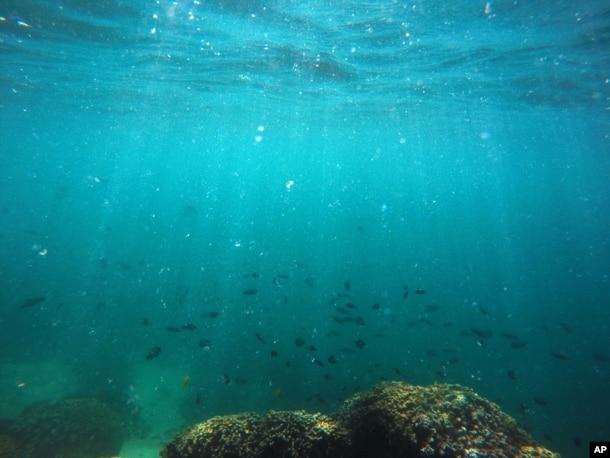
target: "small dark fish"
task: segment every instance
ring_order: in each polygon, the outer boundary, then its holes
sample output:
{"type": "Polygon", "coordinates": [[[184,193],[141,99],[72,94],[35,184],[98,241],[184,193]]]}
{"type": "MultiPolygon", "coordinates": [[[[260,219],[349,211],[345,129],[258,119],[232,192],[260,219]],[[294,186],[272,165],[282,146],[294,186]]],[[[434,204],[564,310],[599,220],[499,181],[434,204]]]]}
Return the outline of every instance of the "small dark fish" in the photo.
{"type": "Polygon", "coordinates": [[[343,314],[349,314],[349,311],[346,309],[342,307],[339,306],[335,308],[336,311],[343,314]]]}
{"type": "Polygon", "coordinates": [[[199,342],[199,347],[209,347],[211,344],[211,340],[207,339],[201,339],[199,342]]]}
{"type": "Polygon", "coordinates": [[[213,318],[211,319],[217,318],[220,314],[221,313],[216,311],[212,311],[203,314],[200,316],[204,317],[213,318]]]}
{"type": "Polygon", "coordinates": [[[519,340],[518,337],[512,334],[508,333],[503,333],[503,335],[506,339],[511,340],[519,340]]]}
{"type": "Polygon", "coordinates": [[[339,324],[341,325],[344,324],[344,319],[342,318],[337,316],[333,316],[333,320],[339,324]]]}
{"type": "Polygon", "coordinates": [[[195,404],[198,405],[200,405],[201,401],[200,395],[197,395],[195,400],[195,404]]]}
{"type": "Polygon", "coordinates": [[[610,362],[610,356],[606,354],[598,352],[594,352],[593,355],[593,357],[596,361],[605,363],[610,362]]]}
{"type": "Polygon", "coordinates": [[[454,364],[460,361],[459,360],[458,358],[449,358],[447,361],[448,364],[454,364]]]}
{"type": "Polygon", "coordinates": [[[348,280],[344,282],[344,289],[348,291],[350,290],[350,287],[351,285],[349,280],[348,280]]]}
{"type": "Polygon", "coordinates": [[[396,375],[401,375],[402,377],[402,375],[401,371],[397,368],[396,367],[392,369],[394,373],[398,374],[396,375]]]}
{"type": "Polygon", "coordinates": [[[545,439],[551,442],[553,442],[553,438],[550,434],[546,433],[545,432],[544,437],[545,439]]]}
{"type": "Polygon", "coordinates": [[[264,344],[266,343],[264,338],[261,334],[257,333],[255,335],[257,339],[260,343],[264,344]]]}
{"type": "Polygon", "coordinates": [[[371,308],[375,310],[379,310],[380,308],[380,304],[378,303],[376,303],[372,305],[371,308]]]}
{"type": "Polygon", "coordinates": [[[544,398],[536,396],[533,399],[536,404],[541,406],[545,406],[547,405],[547,401],[544,398]]]}
{"type": "Polygon", "coordinates": [[[147,353],[145,358],[147,359],[145,360],[150,360],[154,359],[158,357],[162,349],[158,346],[154,346],[156,347],[152,347],[147,353]]]}
{"type": "Polygon", "coordinates": [[[354,318],[355,323],[359,326],[364,326],[365,324],[364,319],[360,316],[358,316],[354,318]]]}
{"type": "Polygon", "coordinates": [[[476,307],[479,312],[480,313],[485,316],[487,316],[489,315],[489,311],[483,306],[477,303],[476,302],[476,307]]]}
{"type": "Polygon", "coordinates": [[[247,383],[247,380],[244,378],[239,376],[235,378],[235,384],[239,385],[243,385],[247,383]]]}
{"type": "Polygon", "coordinates": [[[471,332],[478,337],[484,338],[488,338],[493,336],[493,332],[491,330],[487,329],[488,330],[483,330],[476,328],[471,328],[471,332]]]}
{"type": "Polygon", "coordinates": [[[309,345],[308,350],[308,351],[313,352],[317,352],[317,348],[315,346],[311,345],[309,345]]]}
{"type": "Polygon", "coordinates": [[[430,319],[424,318],[420,318],[418,321],[422,323],[426,324],[430,326],[433,326],[433,324],[430,319]]]}
{"type": "Polygon", "coordinates": [[[351,303],[347,303],[344,305],[348,308],[352,309],[356,309],[358,307],[355,304],[351,303]]]}
{"type": "Polygon", "coordinates": [[[580,437],[575,437],[573,440],[573,442],[576,447],[580,447],[582,444],[582,438],[580,437]]]}
{"type": "Polygon", "coordinates": [[[223,382],[225,385],[229,385],[231,382],[231,380],[229,376],[225,373],[222,377],[223,382]]]}
{"type": "Polygon", "coordinates": [[[569,360],[568,356],[565,355],[565,354],[558,352],[551,352],[550,355],[554,358],[563,361],[569,360]]]}
{"type": "Polygon", "coordinates": [[[527,341],[515,340],[510,343],[511,348],[518,349],[523,348],[527,345],[527,341]]]}
{"type": "Polygon", "coordinates": [[[450,328],[454,327],[454,323],[450,322],[444,322],[442,326],[445,328],[450,328]]]}
{"type": "Polygon", "coordinates": [[[324,374],[324,379],[328,381],[333,379],[333,376],[327,373],[328,374],[324,374]]]}
{"type": "Polygon", "coordinates": [[[442,372],[440,371],[436,373],[438,377],[443,379],[447,377],[447,373],[446,372],[442,372]]]}
{"type": "Polygon", "coordinates": [[[331,355],[327,358],[328,362],[332,365],[336,364],[338,362],[337,358],[331,355]]]}
{"type": "Polygon", "coordinates": [[[366,347],[366,343],[365,341],[361,339],[358,339],[354,341],[354,345],[355,344],[357,348],[362,349],[366,347]]]}
{"type": "Polygon", "coordinates": [[[515,380],[517,379],[516,372],[512,370],[508,370],[510,371],[507,371],[507,375],[511,380],[515,380]]]}
{"type": "Polygon", "coordinates": [[[39,296],[35,297],[29,298],[23,301],[20,306],[22,308],[30,307],[38,304],[46,300],[46,296],[39,296]]]}
{"type": "Polygon", "coordinates": [[[409,293],[409,289],[407,284],[405,284],[403,288],[405,288],[404,289],[402,297],[404,300],[408,299],[409,293]]]}
{"type": "Polygon", "coordinates": [[[245,296],[251,296],[256,295],[259,291],[258,289],[254,288],[250,288],[245,290],[241,293],[245,296]]]}
{"type": "Polygon", "coordinates": [[[170,326],[166,327],[167,332],[176,333],[180,332],[180,328],[179,328],[175,326],[170,326]]]}
{"type": "Polygon", "coordinates": [[[276,350],[272,350],[270,353],[270,356],[274,358],[278,356],[278,354],[276,350]]]}
{"type": "Polygon", "coordinates": [[[432,313],[440,310],[440,307],[437,305],[428,305],[425,310],[426,310],[426,312],[432,313]]]}
{"type": "Polygon", "coordinates": [[[186,323],[181,326],[182,331],[183,330],[186,330],[193,331],[197,329],[197,326],[191,323],[186,323]]]}
{"type": "Polygon", "coordinates": [[[415,292],[415,294],[419,295],[423,295],[427,293],[427,291],[423,289],[417,289],[415,292]]]}
{"type": "Polygon", "coordinates": [[[141,324],[146,326],[150,324],[150,321],[148,317],[144,317],[146,318],[143,318],[141,324]]]}
{"type": "Polygon", "coordinates": [[[568,325],[564,323],[558,323],[558,326],[566,333],[572,333],[572,328],[568,325]]]}
{"type": "Polygon", "coordinates": [[[316,364],[321,367],[324,367],[324,363],[323,362],[319,360],[314,358],[313,361],[316,364]]]}
{"type": "Polygon", "coordinates": [[[301,347],[305,344],[305,340],[303,338],[297,337],[294,342],[297,347],[301,347]]]}

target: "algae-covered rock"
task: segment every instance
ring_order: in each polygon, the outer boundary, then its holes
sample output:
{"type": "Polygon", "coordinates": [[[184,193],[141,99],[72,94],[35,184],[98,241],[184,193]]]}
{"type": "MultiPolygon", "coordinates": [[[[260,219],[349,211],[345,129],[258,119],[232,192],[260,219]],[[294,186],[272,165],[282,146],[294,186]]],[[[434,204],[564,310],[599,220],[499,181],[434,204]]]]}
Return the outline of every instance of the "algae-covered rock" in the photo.
{"type": "Polygon", "coordinates": [[[0,458],[21,458],[21,452],[18,444],[16,440],[10,436],[5,434],[0,434],[0,458]]]}
{"type": "Polygon", "coordinates": [[[261,419],[258,415],[246,413],[247,414],[214,417],[179,434],[163,451],[161,455],[164,458],[183,457],[244,456],[248,453],[257,456],[253,453],[257,450],[256,437],[260,434],[261,426],[261,419]]]}
{"type": "Polygon", "coordinates": [[[214,417],[187,430],[179,435],[163,450],[161,457],[166,458],[187,457],[191,458],[218,457],[259,457],[263,458],[314,457],[338,457],[347,445],[345,433],[332,418],[319,414],[310,414],[301,411],[289,412],[272,412],[264,416],[249,413],[238,415],[214,417]]]}
{"type": "Polygon", "coordinates": [[[121,417],[113,410],[105,404],[95,399],[67,399],[51,403],[41,403],[28,407],[14,422],[8,433],[17,440],[20,445],[23,458],[47,458],[57,456],[64,458],[98,458],[102,456],[118,455],[123,439],[123,427],[121,417]]]}
{"type": "Polygon", "coordinates": [[[437,456],[458,457],[465,456],[506,457],[517,456],[520,448],[533,442],[511,417],[503,413],[498,406],[477,395],[473,390],[456,385],[437,384],[430,386],[414,386],[398,382],[385,382],[366,392],[357,394],[345,402],[339,413],[340,421],[350,430],[352,443],[358,451],[358,456],[437,456]]]}
{"type": "Polygon", "coordinates": [[[332,416],[302,412],[272,412],[265,416],[251,414],[215,417],[180,434],[162,452],[162,458],[245,457],[251,458],[284,457],[323,457],[352,458],[376,457],[531,458],[558,458],[559,456],[539,446],[516,423],[511,417],[502,412],[498,406],[477,395],[473,390],[456,385],[414,386],[398,382],[384,382],[368,391],[356,394],[345,402],[337,414],[332,416]]]}
{"type": "Polygon", "coordinates": [[[263,423],[263,456],[268,457],[334,457],[343,456],[348,448],[347,431],[339,425],[335,419],[318,413],[312,414],[301,411],[295,412],[272,412],[265,417],[263,423]]]}
{"type": "Polygon", "coordinates": [[[552,452],[540,446],[523,446],[520,450],[516,458],[560,458],[560,454],[552,452]]]}

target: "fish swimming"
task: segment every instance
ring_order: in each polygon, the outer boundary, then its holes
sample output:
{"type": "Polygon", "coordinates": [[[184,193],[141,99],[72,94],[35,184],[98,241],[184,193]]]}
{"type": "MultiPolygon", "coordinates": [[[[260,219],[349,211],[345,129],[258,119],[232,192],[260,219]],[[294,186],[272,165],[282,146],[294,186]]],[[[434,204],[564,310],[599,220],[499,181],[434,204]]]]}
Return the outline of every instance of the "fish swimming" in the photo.
{"type": "Polygon", "coordinates": [[[563,361],[569,360],[568,356],[565,355],[565,354],[557,352],[551,352],[550,355],[554,358],[563,361]]]}
{"type": "Polygon", "coordinates": [[[547,401],[543,398],[538,396],[535,396],[533,399],[536,404],[538,405],[545,406],[547,405],[547,401]]]}
{"type": "Polygon", "coordinates": [[[155,346],[150,349],[145,356],[146,360],[150,360],[154,359],[158,357],[162,349],[158,346],[155,346]]]}
{"type": "Polygon", "coordinates": [[[23,301],[20,306],[22,308],[30,307],[38,304],[46,300],[46,296],[39,296],[35,297],[29,298],[23,301]]]}

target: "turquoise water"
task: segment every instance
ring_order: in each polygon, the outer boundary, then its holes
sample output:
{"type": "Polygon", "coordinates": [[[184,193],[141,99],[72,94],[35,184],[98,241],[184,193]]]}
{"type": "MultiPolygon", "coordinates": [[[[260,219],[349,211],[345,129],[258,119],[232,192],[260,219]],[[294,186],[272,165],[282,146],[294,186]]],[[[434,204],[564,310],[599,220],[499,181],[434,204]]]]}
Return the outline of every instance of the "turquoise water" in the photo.
{"type": "Polygon", "coordinates": [[[147,427],[144,436],[160,446],[182,427],[218,414],[287,409],[332,412],[351,394],[386,379],[421,384],[444,382],[466,385],[499,404],[544,445],[567,456],[583,456],[589,440],[610,440],[610,310],[610,282],[610,9],[602,2],[451,1],[441,2],[125,1],[17,1],[0,4],[0,413],[11,419],[32,402],[58,399],[76,392],[110,393],[147,427]]]}

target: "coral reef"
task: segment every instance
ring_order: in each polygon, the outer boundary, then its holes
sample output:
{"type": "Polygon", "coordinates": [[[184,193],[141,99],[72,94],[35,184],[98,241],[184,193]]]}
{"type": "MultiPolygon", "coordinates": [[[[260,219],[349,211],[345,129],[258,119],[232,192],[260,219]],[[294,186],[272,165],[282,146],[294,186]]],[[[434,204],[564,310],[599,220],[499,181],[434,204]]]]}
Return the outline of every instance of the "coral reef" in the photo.
{"type": "Polygon", "coordinates": [[[550,451],[542,447],[538,446],[523,446],[520,450],[516,458],[559,458],[559,454],[550,451]]]}
{"type": "Polygon", "coordinates": [[[178,435],[162,452],[162,458],[227,457],[324,457],[328,456],[348,458],[371,457],[415,457],[558,458],[559,455],[540,447],[516,423],[511,417],[503,413],[498,406],[479,396],[471,390],[457,385],[436,384],[431,386],[415,386],[399,382],[384,382],[368,391],[356,394],[345,402],[337,414],[331,417],[303,412],[271,412],[264,417],[254,414],[215,417],[193,427],[178,435]]]}
{"type": "Polygon", "coordinates": [[[437,384],[429,386],[415,386],[398,382],[384,382],[369,391],[357,394],[345,402],[339,412],[339,420],[351,433],[350,437],[357,456],[393,457],[398,456],[493,457],[511,457],[519,455],[521,447],[534,444],[526,432],[519,428],[513,419],[502,412],[498,406],[477,395],[473,390],[457,385],[437,384]]]}
{"type": "Polygon", "coordinates": [[[34,458],[46,458],[59,455],[63,458],[98,458],[103,455],[109,456],[118,454],[123,440],[123,423],[120,416],[113,410],[105,404],[95,399],[66,399],[51,403],[39,403],[26,408],[9,429],[8,433],[17,440],[21,448],[21,457],[34,458]]]}
{"type": "Polygon", "coordinates": [[[239,415],[214,417],[207,421],[199,424],[178,435],[163,451],[161,457],[166,458],[186,457],[193,458],[198,457],[242,456],[267,458],[298,457],[330,457],[341,456],[341,450],[347,446],[347,438],[345,433],[332,418],[319,414],[310,414],[302,411],[288,412],[271,412],[264,416],[249,413],[239,415]]]}

